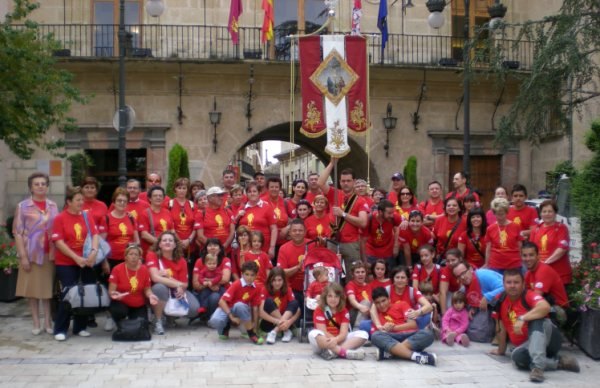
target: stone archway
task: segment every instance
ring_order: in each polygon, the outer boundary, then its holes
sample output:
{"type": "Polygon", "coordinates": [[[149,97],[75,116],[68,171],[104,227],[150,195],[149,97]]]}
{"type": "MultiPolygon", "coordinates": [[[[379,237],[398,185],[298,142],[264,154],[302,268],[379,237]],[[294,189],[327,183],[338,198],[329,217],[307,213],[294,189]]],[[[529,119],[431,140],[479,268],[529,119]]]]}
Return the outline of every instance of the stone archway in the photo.
{"type": "MultiPolygon", "coordinates": [[[[380,181],[376,170],[371,159],[367,165],[368,159],[364,147],[359,144],[352,136],[348,136],[348,142],[352,151],[345,157],[339,160],[338,172],[345,168],[353,168],[356,178],[362,178],[366,180],[368,175],[368,167],[370,170],[370,183],[371,187],[379,187],[380,181]]],[[[319,158],[320,161],[327,165],[330,159],[329,155],[325,153],[326,140],[326,136],[322,136],[318,138],[310,138],[302,134],[299,130],[301,125],[301,121],[296,121],[294,128],[294,143],[308,150],[319,158]]],[[[251,137],[247,142],[243,144],[240,148],[241,149],[255,143],[270,140],[276,140],[290,142],[289,127],[289,122],[284,122],[265,129],[251,137]]]]}

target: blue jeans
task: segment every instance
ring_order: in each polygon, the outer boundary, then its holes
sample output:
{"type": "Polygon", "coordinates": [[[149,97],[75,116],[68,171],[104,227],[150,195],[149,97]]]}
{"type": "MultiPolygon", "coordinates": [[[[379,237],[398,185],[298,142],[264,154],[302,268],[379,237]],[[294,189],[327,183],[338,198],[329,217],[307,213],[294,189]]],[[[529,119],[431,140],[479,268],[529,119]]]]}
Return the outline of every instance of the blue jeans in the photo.
{"type": "Polygon", "coordinates": [[[432,333],[428,330],[420,330],[412,333],[391,333],[379,331],[374,332],[371,337],[371,341],[373,345],[389,353],[390,353],[392,347],[407,340],[409,343],[412,351],[418,352],[422,351],[433,343],[434,337],[432,333]]]}
{"type": "Polygon", "coordinates": [[[525,369],[539,368],[543,370],[556,370],[558,362],[558,353],[561,348],[562,337],[558,328],[548,319],[540,319],[527,322],[528,328],[528,340],[512,351],[511,358],[518,368],[525,369]]]}
{"type": "MultiPolygon", "coordinates": [[[[212,315],[208,322],[208,326],[213,328],[217,330],[219,334],[222,334],[224,329],[230,324],[230,320],[227,314],[219,307],[212,315]]],[[[234,316],[239,318],[242,322],[242,323],[250,321],[252,318],[252,311],[250,306],[246,304],[241,302],[237,302],[231,308],[231,312],[234,316]]]]}
{"type": "MultiPolygon", "coordinates": [[[[56,275],[61,285],[61,300],[58,304],[58,311],[55,319],[54,334],[64,334],[66,335],[69,329],[71,316],[71,306],[63,300],[69,289],[77,284],[82,276],[81,277],[82,268],[76,266],[56,265],[56,275]]],[[[73,315],[73,334],[77,334],[87,328],[88,316],[86,315],[73,315]]],[[[91,269],[87,268],[86,271],[92,271],[91,269]]]]}
{"type": "MultiPolygon", "coordinates": [[[[424,329],[428,326],[431,321],[431,319],[432,313],[429,313],[422,316],[419,316],[416,320],[417,325],[420,331],[424,329]]],[[[363,320],[359,325],[359,329],[367,332],[369,334],[372,326],[372,320],[363,320]]]]}

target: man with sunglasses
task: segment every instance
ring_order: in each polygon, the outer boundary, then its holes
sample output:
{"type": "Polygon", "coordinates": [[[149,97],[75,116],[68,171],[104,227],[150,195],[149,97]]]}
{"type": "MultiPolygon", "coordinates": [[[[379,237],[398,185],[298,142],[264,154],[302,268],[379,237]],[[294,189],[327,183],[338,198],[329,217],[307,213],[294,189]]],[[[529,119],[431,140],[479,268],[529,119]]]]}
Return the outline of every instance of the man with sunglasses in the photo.
{"type": "Polygon", "coordinates": [[[493,301],[495,297],[504,291],[502,277],[499,273],[492,270],[482,268],[474,270],[468,262],[461,261],[454,267],[453,272],[456,277],[464,286],[467,299],[467,304],[470,306],[469,313],[471,319],[478,309],[487,311],[489,303],[493,301]]]}

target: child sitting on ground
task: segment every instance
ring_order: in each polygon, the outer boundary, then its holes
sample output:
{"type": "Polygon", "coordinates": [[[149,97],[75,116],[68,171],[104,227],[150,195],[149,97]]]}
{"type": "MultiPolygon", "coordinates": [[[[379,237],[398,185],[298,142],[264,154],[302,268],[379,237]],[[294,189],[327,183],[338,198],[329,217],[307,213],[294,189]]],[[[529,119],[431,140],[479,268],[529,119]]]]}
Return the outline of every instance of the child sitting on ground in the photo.
{"type": "Polygon", "coordinates": [[[355,309],[352,315],[356,314],[354,320],[350,320],[357,329],[362,321],[370,319],[371,297],[371,287],[366,283],[367,271],[367,264],[361,261],[358,261],[352,265],[352,279],[347,283],[345,288],[348,304],[354,309],[355,309]]]}
{"type": "Polygon", "coordinates": [[[452,307],[447,310],[443,317],[442,326],[442,341],[448,345],[453,346],[455,342],[467,347],[469,346],[470,342],[469,338],[466,333],[469,323],[469,318],[467,309],[465,308],[466,300],[465,293],[458,291],[452,295],[452,307]]]}
{"type": "Polygon", "coordinates": [[[213,254],[207,253],[202,260],[204,265],[193,279],[193,286],[194,290],[201,290],[196,293],[200,306],[198,310],[199,315],[207,311],[208,304],[208,300],[213,291],[212,287],[219,285],[222,278],[222,272],[218,267],[218,257],[213,254]]]}
{"type": "Polygon", "coordinates": [[[260,345],[264,344],[264,339],[258,336],[256,332],[258,325],[258,308],[261,303],[261,288],[256,286],[254,282],[259,269],[257,263],[253,261],[249,261],[244,263],[241,268],[242,275],[241,279],[234,281],[223,295],[219,301],[219,306],[211,317],[208,323],[209,327],[217,329],[220,339],[225,340],[229,339],[229,332],[231,324],[239,325],[243,325],[246,330],[249,339],[255,344],[260,345]]]}

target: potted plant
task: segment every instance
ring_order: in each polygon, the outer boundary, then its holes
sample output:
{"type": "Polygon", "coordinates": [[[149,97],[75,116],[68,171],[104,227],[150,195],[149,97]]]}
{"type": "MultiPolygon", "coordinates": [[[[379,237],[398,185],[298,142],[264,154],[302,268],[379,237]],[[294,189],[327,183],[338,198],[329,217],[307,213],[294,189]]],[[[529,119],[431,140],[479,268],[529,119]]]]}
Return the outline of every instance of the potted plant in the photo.
{"type": "Polygon", "coordinates": [[[590,258],[584,258],[578,265],[573,268],[573,281],[569,291],[569,295],[572,305],[580,312],[580,321],[578,331],[575,338],[580,348],[589,356],[594,359],[600,359],[600,341],[597,340],[600,335],[600,253],[597,243],[591,243],[591,249],[592,253],[590,258]]]}
{"type": "Polygon", "coordinates": [[[9,236],[7,232],[6,226],[0,226],[0,301],[6,302],[13,301],[17,299],[15,295],[19,261],[16,248],[15,243],[9,236]]]}

